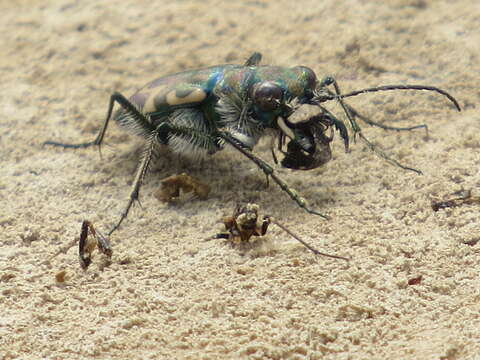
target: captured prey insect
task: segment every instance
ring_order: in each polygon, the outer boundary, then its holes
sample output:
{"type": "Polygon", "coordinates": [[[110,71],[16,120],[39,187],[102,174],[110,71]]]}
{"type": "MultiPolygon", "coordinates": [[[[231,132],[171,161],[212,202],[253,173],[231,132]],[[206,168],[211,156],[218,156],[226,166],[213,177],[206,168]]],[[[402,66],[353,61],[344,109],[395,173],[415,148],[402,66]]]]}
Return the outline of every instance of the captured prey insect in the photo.
{"type": "MultiPolygon", "coordinates": [[[[263,134],[272,133],[278,137],[278,148],[285,156],[281,163],[284,167],[300,170],[317,168],[331,159],[330,145],[334,130],[338,130],[347,151],[350,137],[345,122],[336,117],[321,104],[331,100],[337,101],[344,111],[354,135],[358,135],[373,150],[388,161],[405,169],[416,170],[403,166],[375,147],[362,133],[356,119],[385,129],[400,130],[410,130],[426,126],[421,125],[404,128],[389,127],[369,120],[344,102],[345,98],[369,92],[396,90],[424,90],[433,91],[445,96],[460,110],[458,102],[448,93],[435,87],[416,85],[392,85],[370,88],[342,94],[336,81],[331,76],[319,81],[311,69],[304,66],[286,67],[259,65],[262,55],[254,52],[243,65],[227,64],[178,73],[153,80],[128,98],[117,92],[111,95],[106,119],[97,137],[93,141],[79,144],[67,144],[49,141],[44,144],[70,148],[85,148],[102,144],[116,102],[122,107],[112,116],[119,125],[146,139],[143,154],[134,179],[128,202],[119,219],[109,232],[108,237],[119,227],[128,214],[132,205],[139,197],[140,187],[146,175],[157,145],[167,145],[175,153],[189,157],[198,158],[216,153],[228,144],[253,162],[303,209],[309,213],[329,218],[308,206],[307,201],[278,176],[271,165],[251,152],[263,134]],[[317,106],[320,113],[296,124],[288,119],[304,104],[317,106]]],[[[277,161],[272,145],[272,156],[277,161]]]]}

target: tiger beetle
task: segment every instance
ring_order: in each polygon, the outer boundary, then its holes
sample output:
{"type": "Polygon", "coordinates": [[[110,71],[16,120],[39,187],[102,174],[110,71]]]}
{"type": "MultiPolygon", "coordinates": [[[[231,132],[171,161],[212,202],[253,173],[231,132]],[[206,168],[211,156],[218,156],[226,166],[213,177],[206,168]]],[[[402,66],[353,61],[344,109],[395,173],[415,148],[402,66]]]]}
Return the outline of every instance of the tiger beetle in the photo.
{"type": "MultiPolygon", "coordinates": [[[[119,227],[128,214],[134,202],[139,199],[139,190],[151,163],[155,148],[158,144],[167,145],[176,154],[198,159],[221,150],[228,144],[253,162],[286,193],[302,208],[309,213],[328,219],[325,215],[309,207],[304,199],[284,181],[278,177],[272,166],[252,153],[252,149],[268,130],[278,138],[278,148],[285,156],[281,163],[284,167],[300,170],[312,169],[321,166],[331,158],[329,143],[334,135],[326,136],[327,129],[338,131],[348,152],[350,138],[345,121],[338,119],[321,104],[333,100],[339,103],[350,125],[354,140],[357,135],[376,153],[388,161],[402,168],[420,173],[420,171],[403,165],[391,158],[364,136],[356,120],[387,130],[399,131],[426,128],[426,124],[403,128],[388,126],[375,122],[362,115],[343,100],[363,93],[396,90],[424,90],[436,92],[448,98],[460,112],[460,107],[456,99],[445,91],[435,87],[419,85],[391,85],[368,88],[343,94],[334,78],[329,77],[319,80],[311,69],[305,66],[285,67],[260,65],[261,53],[254,52],[243,65],[227,64],[178,73],[153,80],[128,98],[116,91],[111,95],[107,115],[101,130],[93,141],[77,144],[68,144],[50,141],[45,144],[67,148],[85,148],[102,144],[116,102],[121,106],[113,116],[117,123],[131,132],[145,138],[144,150],[133,183],[129,199],[118,221],[109,232],[108,237],[119,227]],[[288,119],[303,105],[313,105],[319,108],[319,113],[301,122],[294,122],[288,119]],[[287,149],[283,150],[288,139],[287,149]]],[[[272,141],[272,158],[277,162],[272,141]]]]}

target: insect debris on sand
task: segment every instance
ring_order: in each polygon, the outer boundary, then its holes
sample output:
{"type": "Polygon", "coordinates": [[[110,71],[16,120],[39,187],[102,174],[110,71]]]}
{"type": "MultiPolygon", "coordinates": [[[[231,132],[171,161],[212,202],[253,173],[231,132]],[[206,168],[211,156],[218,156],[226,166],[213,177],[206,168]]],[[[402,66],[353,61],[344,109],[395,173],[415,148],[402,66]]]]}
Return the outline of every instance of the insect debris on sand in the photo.
{"type": "Polygon", "coordinates": [[[252,236],[258,237],[266,234],[270,224],[275,224],[284,231],[302,244],[316,255],[349,261],[349,259],[345,257],[325,253],[321,252],[303,240],[279,222],[273,217],[265,214],[260,220],[259,215],[259,205],[251,203],[247,203],[246,205],[238,205],[234,211],[232,216],[229,216],[223,219],[224,226],[227,232],[217,234],[214,238],[220,238],[227,239],[235,243],[245,242],[249,242],[252,236]]]}
{"type": "Polygon", "coordinates": [[[193,192],[194,195],[200,199],[203,200],[207,199],[208,195],[210,192],[210,187],[206,184],[195,178],[185,173],[178,175],[173,175],[161,180],[161,188],[155,192],[154,196],[160,201],[169,203],[174,201],[178,199],[181,191],[187,193],[193,192]]]}

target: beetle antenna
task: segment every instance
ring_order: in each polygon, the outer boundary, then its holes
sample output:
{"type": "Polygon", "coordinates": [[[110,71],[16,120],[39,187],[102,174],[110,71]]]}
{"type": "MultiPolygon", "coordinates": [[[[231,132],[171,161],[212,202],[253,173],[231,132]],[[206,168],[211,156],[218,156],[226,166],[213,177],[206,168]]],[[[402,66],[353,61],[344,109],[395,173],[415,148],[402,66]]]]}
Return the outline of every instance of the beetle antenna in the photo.
{"type": "MultiPolygon", "coordinates": [[[[447,94],[449,98],[453,99],[454,103],[459,108],[458,103],[453,97],[444,91],[433,87],[402,85],[390,85],[373,88],[369,88],[345,94],[342,94],[338,85],[335,79],[331,77],[327,77],[318,84],[317,89],[314,94],[316,96],[312,99],[312,103],[324,109],[320,104],[325,101],[330,100],[337,100],[344,112],[352,128],[354,141],[358,133],[360,138],[374,153],[388,162],[405,170],[413,171],[418,174],[423,174],[420,170],[406,166],[389,156],[382,150],[372,143],[368,139],[362,132],[360,127],[355,119],[359,114],[342,100],[346,97],[355,96],[365,92],[370,92],[390,90],[405,89],[430,90],[435,89],[443,94],[447,94]],[[333,85],[335,92],[330,91],[326,86],[333,85]]],[[[409,130],[419,127],[424,127],[421,125],[403,129],[409,130]]],[[[377,125],[375,122],[366,122],[372,125],[377,125]]],[[[397,128],[394,130],[404,130],[401,128],[397,128]]]]}
{"type": "Polygon", "coordinates": [[[364,93],[384,91],[397,90],[416,90],[433,91],[438,93],[448,98],[454,105],[458,111],[461,111],[461,108],[457,100],[451,95],[447,92],[443,90],[436,87],[420,85],[387,85],[383,86],[375,87],[363,89],[344,94],[338,95],[337,98],[344,98],[356,96],[364,93]]]}

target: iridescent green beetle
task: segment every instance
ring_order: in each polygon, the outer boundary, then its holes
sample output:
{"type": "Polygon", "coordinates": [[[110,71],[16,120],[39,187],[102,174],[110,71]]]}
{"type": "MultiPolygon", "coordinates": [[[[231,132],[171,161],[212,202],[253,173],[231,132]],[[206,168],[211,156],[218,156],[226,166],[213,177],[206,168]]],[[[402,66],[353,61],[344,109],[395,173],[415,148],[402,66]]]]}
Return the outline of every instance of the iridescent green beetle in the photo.
{"type": "MultiPolygon", "coordinates": [[[[119,220],[109,233],[113,233],[127,216],[134,201],[138,200],[140,187],[147,172],[155,146],[159,144],[167,145],[176,153],[190,157],[200,157],[213,154],[229,144],[258,165],[268,178],[272,178],[299,206],[308,212],[326,218],[328,217],[308,207],[306,201],[276,175],[272,167],[251,152],[258,141],[268,130],[278,136],[278,148],[285,156],[281,163],[284,167],[306,170],[318,167],[330,160],[331,156],[329,144],[333,137],[326,135],[327,130],[338,130],[348,151],[349,135],[344,121],[338,119],[321,104],[331,100],[339,101],[354,133],[366,142],[369,147],[390,162],[408,170],[419,171],[404,166],[390,158],[374,146],[361,132],[356,120],[357,118],[369,124],[392,130],[408,130],[427,126],[421,125],[405,128],[389,127],[369,120],[344,102],[344,98],[367,92],[394,90],[430,90],[444,95],[460,110],[458,102],[445,91],[431,86],[407,85],[389,85],[342,94],[335,80],[331,76],[319,81],[314,72],[304,65],[290,68],[275,66],[260,66],[261,54],[253,53],[243,66],[230,64],[183,72],[159,78],[147,84],[128,99],[119,93],[114,93],[111,97],[107,116],[102,129],[94,141],[80,144],[67,144],[48,141],[47,144],[69,148],[79,148],[101,145],[115,104],[122,106],[113,117],[121,126],[146,139],[144,154],[137,171],[128,203],[119,220]],[[293,123],[288,118],[303,104],[318,106],[320,113],[301,122],[293,123]],[[286,151],[283,150],[287,139],[289,140],[286,151]]],[[[272,154],[276,163],[276,157],[272,147],[272,154]]]]}

